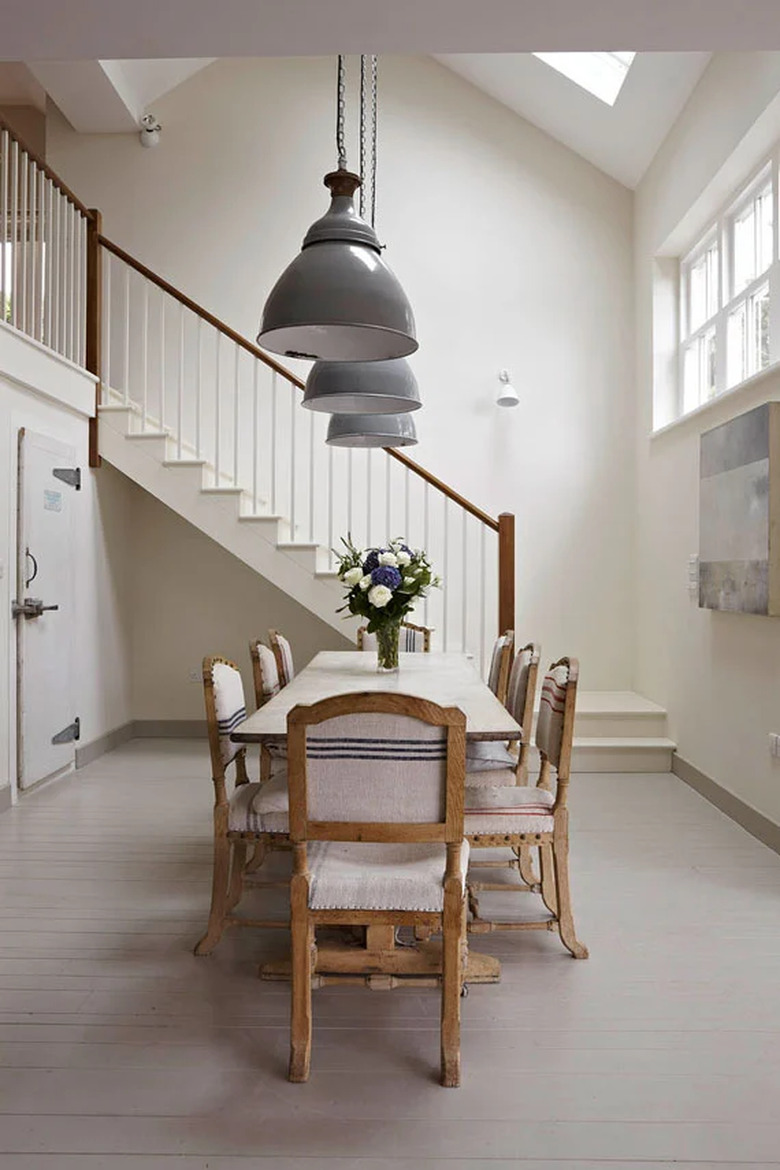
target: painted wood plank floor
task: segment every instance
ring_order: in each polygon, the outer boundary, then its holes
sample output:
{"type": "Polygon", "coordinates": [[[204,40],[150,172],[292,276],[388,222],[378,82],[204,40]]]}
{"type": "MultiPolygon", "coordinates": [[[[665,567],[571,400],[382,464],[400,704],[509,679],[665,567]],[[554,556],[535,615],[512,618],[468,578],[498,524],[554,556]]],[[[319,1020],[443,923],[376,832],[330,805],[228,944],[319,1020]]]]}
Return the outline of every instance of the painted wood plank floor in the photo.
{"type": "MultiPolygon", "coordinates": [[[[463,1088],[450,1092],[437,1086],[438,996],[434,991],[330,988],[316,992],[313,1073],[305,1087],[286,1083],[288,988],[256,980],[258,961],[285,948],[285,932],[232,932],[211,958],[195,959],[190,951],[205,924],[209,893],[211,789],[204,743],[138,740],[36,794],[0,818],[0,1167],[4,1170],[241,1170],[255,1165],[283,1170],[438,1170],[448,1164],[459,1170],[584,1170],[597,1167],[780,1166],[780,860],[670,775],[581,775],[572,782],[573,887],[579,934],[592,950],[589,962],[574,962],[550,934],[485,936],[472,945],[502,958],[503,982],[495,987],[474,987],[463,1005],[463,1088]]],[[[515,897],[522,914],[531,900],[515,897]]]]}

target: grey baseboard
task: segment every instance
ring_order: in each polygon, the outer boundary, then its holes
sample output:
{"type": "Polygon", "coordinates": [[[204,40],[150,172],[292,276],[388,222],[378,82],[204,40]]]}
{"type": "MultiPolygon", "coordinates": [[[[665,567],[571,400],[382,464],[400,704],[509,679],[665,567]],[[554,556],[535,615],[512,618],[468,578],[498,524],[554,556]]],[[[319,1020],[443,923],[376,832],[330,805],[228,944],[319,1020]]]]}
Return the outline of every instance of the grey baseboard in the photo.
{"type": "Polygon", "coordinates": [[[756,810],[677,754],[673,753],[671,771],[716,807],[745,829],[750,834],[776,852],[780,854],[780,826],[756,810]]]}
{"type": "Polygon", "coordinates": [[[207,728],[206,719],[202,720],[135,720],[132,725],[133,731],[133,738],[207,738],[207,728]]]}
{"type": "Polygon", "coordinates": [[[87,743],[76,747],[75,756],[75,765],[77,769],[85,766],[109,751],[113,750],[134,737],[133,722],[130,721],[87,743]]]}
{"type": "Polygon", "coordinates": [[[9,785],[4,785],[0,790],[0,813],[1,813],[12,807],[11,786],[9,785]]]}

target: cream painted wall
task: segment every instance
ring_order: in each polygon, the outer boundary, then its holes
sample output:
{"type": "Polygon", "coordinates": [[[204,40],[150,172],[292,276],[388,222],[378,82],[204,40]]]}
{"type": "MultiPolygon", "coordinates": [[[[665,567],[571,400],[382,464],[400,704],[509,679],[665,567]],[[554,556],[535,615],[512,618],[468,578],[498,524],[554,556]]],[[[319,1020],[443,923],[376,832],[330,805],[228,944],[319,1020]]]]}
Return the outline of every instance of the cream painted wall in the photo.
{"type": "MultiPolygon", "coordinates": [[[[516,511],[519,521],[518,635],[541,640],[547,658],[567,652],[581,656],[584,686],[609,689],[631,686],[634,476],[631,446],[623,438],[634,429],[633,361],[632,196],[627,190],[436,62],[421,58],[387,58],[381,64],[379,229],[417,313],[421,348],[414,360],[426,405],[419,417],[419,461],[491,512],[516,511]],[[509,368],[522,402],[513,412],[494,407],[498,370],[509,368]]],[[[297,249],[308,224],[326,209],[322,175],[334,165],[331,58],[217,61],[154,106],[164,129],[159,149],[142,150],[135,135],[78,136],[53,112],[48,129],[48,160],[86,202],[102,208],[106,233],[249,336],[254,336],[266,291],[297,249]]]]}
{"type": "Polygon", "coordinates": [[[94,402],[94,380],[4,325],[0,325],[0,559],[5,567],[0,582],[0,764],[0,787],[15,785],[16,765],[15,742],[15,628],[10,616],[12,599],[15,595],[17,437],[20,426],[61,440],[75,447],[82,472],[82,489],[78,494],[74,530],[75,602],[73,714],[82,717],[81,747],[131,719],[131,641],[129,588],[132,551],[128,539],[131,523],[129,499],[119,475],[106,465],[98,474],[88,469],[88,412],[94,402]]]}
{"type": "MultiPolygon", "coordinates": [[[[681,756],[775,822],[780,822],[780,762],[769,757],[767,733],[780,730],[780,620],[699,610],[687,593],[687,558],[698,551],[698,465],[700,433],[764,401],[780,398],[780,375],[772,373],[747,390],[714,403],[707,411],[651,439],[652,358],[651,309],[653,256],[724,166],[780,90],[780,53],[722,54],[713,60],[636,193],[636,277],[638,425],[637,620],[637,689],[669,708],[670,728],[681,756]]],[[[769,115],[777,120],[775,139],[780,139],[780,120],[771,106],[769,115]]],[[[758,158],[745,165],[745,177],[758,158]]]]}
{"type": "Polygon", "coordinates": [[[242,670],[248,709],[254,709],[254,694],[248,646],[250,638],[259,636],[266,640],[269,626],[277,627],[290,639],[296,668],[301,668],[321,649],[349,649],[355,643],[340,635],[141,488],[126,481],[132,495],[133,560],[131,606],[133,617],[133,712],[136,719],[205,719],[200,672],[203,655],[218,654],[233,659],[242,670]],[[198,682],[190,682],[187,675],[192,668],[198,672],[198,682]]]}

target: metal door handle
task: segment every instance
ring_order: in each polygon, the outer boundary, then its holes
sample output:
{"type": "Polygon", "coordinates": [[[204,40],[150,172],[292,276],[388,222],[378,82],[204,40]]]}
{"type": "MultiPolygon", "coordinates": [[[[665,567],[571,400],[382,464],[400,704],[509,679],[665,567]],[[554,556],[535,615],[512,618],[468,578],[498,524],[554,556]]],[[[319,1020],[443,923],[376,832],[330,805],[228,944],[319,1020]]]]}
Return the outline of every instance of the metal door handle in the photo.
{"type": "Polygon", "coordinates": [[[21,603],[16,600],[12,601],[12,616],[15,618],[22,616],[27,619],[36,618],[46,611],[55,611],[59,609],[59,605],[44,605],[42,599],[30,598],[25,598],[21,603]]]}

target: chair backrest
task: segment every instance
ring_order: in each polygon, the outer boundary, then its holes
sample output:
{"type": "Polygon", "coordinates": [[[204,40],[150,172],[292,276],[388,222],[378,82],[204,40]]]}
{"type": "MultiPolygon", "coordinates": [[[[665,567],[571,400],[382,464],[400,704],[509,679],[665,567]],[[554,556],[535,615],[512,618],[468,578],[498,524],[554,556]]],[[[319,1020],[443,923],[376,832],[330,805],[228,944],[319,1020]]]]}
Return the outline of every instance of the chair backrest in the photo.
{"type": "MultiPolygon", "coordinates": [[[[407,622],[402,622],[400,627],[399,648],[400,652],[430,652],[432,629],[407,622]]],[[[360,651],[377,650],[377,641],[375,633],[368,633],[368,626],[361,626],[357,631],[357,646],[360,651]]]]}
{"type": "Polygon", "coordinates": [[[497,638],[494,644],[488,678],[488,686],[503,704],[506,700],[506,693],[511,664],[514,641],[514,631],[508,630],[497,638]]]}
{"type": "Polygon", "coordinates": [[[283,687],[289,684],[295,676],[292,652],[290,643],[284,636],[274,629],[269,629],[269,642],[276,661],[280,684],[283,687]]]}
{"type": "Polygon", "coordinates": [[[247,717],[243,685],[239,669],[234,662],[217,656],[210,656],[203,659],[203,682],[209,744],[214,778],[224,780],[225,769],[238,756],[243,763],[244,746],[230,741],[230,733],[247,717]]]}
{"type": "Polygon", "coordinates": [[[543,767],[546,760],[557,771],[559,780],[568,780],[572,749],[579,665],[577,659],[565,657],[550,665],[543,682],[536,732],[536,745],[542,756],[543,767]]]}
{"type": "Polygon", "coordinates": [[[438,841],[453,844],[462,841],[465,779],[465,715],[457,708],[440,706],[425,699],[392,693],[370,692],[333,696],[310,706],[298,705],[288,713],[288,775],[291,840],[392,841],[438,841]]]}
{"type": "Polygon", "coordinates": [[[531,740],[534,704],[541,650],[539,644],[530,643],[517,651],[510,673],[507,688],[506,706],[510,713],[523,729],[523,743],[528,744],[531,740]]]}
{"type": "Polygon", "coordinates": [[[250,652],[252,663],[256,705],[258,709],[280,692],[281,686],[277,664],[273,651],[258,639],[253,639],[250,643],[250,652]]]}

